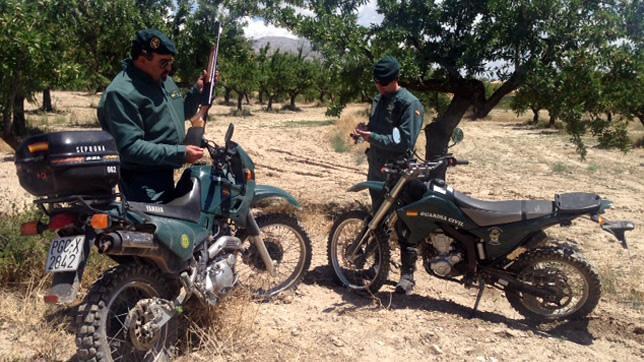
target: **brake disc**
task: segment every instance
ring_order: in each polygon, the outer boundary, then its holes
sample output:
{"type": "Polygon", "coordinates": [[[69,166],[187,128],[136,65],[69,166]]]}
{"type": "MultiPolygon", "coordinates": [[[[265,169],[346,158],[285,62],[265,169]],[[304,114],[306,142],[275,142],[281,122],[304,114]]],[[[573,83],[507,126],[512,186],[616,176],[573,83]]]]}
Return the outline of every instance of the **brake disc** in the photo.
{"type": "Polygon", "coordinates": [[[129,312],[125,322],[127,329],[129,339],[136,350],[143,351],[151,350],[156,344],[160,337],[160,328],[154,328],[152,325],[155,317],[151,307],[155,300],[151,298],[149,299],[142,299],[129,312]]]}

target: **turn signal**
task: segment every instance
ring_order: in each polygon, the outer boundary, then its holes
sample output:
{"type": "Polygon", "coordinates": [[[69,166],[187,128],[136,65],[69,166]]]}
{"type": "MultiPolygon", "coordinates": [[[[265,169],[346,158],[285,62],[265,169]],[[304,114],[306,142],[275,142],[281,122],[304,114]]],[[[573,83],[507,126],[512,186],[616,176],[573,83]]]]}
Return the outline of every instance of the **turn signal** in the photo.
{"type": "Polygon", "coordinates": [[[47,142],[39,142],[27,146],[30,153],[42,152],[43,151],[48,151],[49,145],[47,142]]]}
{"type": "Polygon", "coordinates": [[[605,224],[607,220],[604,217],[600,216],[599,216],[597,221],[600,225],[601,226],[605,224]]]}
{"type": "Polygon", "coordinates": [[[39,222],[37,221],[34,221],[30,222],[21,224],[20,230],[20,234],[23,236],[29,236],[38,235],[39,233],[39,222]]]}
{"type": "Polygon", "coordinates": [[[102,230],[107,229],[110,225],[110,219],[109,215],[105,214],[96,214],[92,216],[91,221],[91,225],[93,229],[98,230],[102,230]]]}
{"type": "Polygon", "coordinates": [[[245,169],[245,179],[246,181],[250,181],[254,180],[254,176],[253,171],[249,169],[245,169]]]}

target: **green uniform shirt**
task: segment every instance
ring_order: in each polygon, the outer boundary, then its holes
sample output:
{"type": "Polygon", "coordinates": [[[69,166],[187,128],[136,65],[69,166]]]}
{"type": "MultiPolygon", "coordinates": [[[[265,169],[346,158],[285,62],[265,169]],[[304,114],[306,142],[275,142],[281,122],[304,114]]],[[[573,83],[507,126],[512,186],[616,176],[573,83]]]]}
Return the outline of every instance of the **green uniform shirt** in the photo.
{"type": "Polygon", "coordinates": [[[185,120],[193,116],[198,105],[198,89],[193,88],[184,101],[181,91],[169,76],[161,83],[155,81],[142,71],[135,67],[132,60],[124,61],[124,69],[113,80],[101,97],[98,108],[98,118],[102,128],[110,133],[115,139],[121,158],[121,168],[128,170],[152,170],[182,167],[185,161],[186,148],[183,144],[185,133],[185,120]]]}
{"type": "Polygon", "coordinates": [[[394,94],[386,96],[377,95],[374,99],[369,123],[367,126],[371,134],[370,146],[375,154],[390,159],[395,159],[403,155],[408,150],[413,150],[422,126],[424,110],[422,105],[418,99],[405,88],[400,88],[400,90],[394,94]],[[400,139],[394,138],[393,131],[397,127],[400,134],[400,139]]]}
{"type": "MultiPolygon", "coordinates": [[[[377,95],[374,99],[372,106],[371,114],[367,128],[371,132],[370,147],[367,155],[369,164],[368,175],[368,180],[377,181],[382,181],[386,178],[381,172],[381,167],[388,161],[397,160],[404,156],[407,150],[413,150],[422,127],[424,110],[419,100],[405,88],[401,88],[394,94],[386,96],[377,95]],[[394,137],[393,128],[398,128],[400,138],[394,137]]],[[[378,209],[383,200],[383,194],[370,190],[372,201],[372,207],[374,211],[378,209]]]]}

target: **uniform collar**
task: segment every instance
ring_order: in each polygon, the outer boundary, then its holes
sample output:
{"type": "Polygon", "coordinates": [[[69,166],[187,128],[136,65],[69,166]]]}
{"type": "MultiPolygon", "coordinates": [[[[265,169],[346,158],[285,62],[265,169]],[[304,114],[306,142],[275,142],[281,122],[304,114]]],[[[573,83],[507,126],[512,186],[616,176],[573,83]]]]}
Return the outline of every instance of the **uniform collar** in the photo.
{"type": "Polygon", "coordinates": [[[380,94],[381,98],[388,99],[390,99],[394,98],[403,91],[404,88],[402,87],[400,87],[397,91],[389,94],[383,95],[380,94]]]}

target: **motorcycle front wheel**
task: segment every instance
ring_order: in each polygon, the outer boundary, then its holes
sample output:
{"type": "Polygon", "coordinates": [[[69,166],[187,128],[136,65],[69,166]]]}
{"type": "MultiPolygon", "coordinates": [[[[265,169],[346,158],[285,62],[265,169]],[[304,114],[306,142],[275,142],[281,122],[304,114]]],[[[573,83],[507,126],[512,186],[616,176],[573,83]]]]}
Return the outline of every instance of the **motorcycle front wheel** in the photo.
{"type": "Polygon", "coordinates": [[[510,289],[506,289],[506,296],[512,307],[525,317],[534,320],[545,320],[549,321],[578,319],[583,318],[592,312],[598,303],[601,293],[601,286],[598,274],[594,270],[580,255],[557,248],[549,248],[531,251],[524,254],[508,269],[517,274],[518,280],[531,286],[551,290],[551,295],[547,297],[538,297],[531,294],[510,289]]]}
{"type": "Polygon", "coordinates": [[[262,239],[270,256],[274,263],[275,272],[273,276],[268,271],[258,251],[256,246],[244,232],[238,235],[243,242],[243,249],[241,255],[241,263],[237,263],[237,268],[240,284],[248,289],[256,296],[260,298],[270,298],[288,289],[296,287],[310,266],[312,255],[311,240],[296,218],[285,213],[260,215],[256,220],[261,231],[262,239]]]}
{"type": "Polygon", "coordinates": [[[339,216],[334,223],[329,236],[327,248],[328,262],[332,268],[337,279],[343,286],[353,289],[360,290],[368,289],[371,293],[376,293],[382,286],[388,278],[390,258],[390,250],[387,239],[383,232],[377,233],[370,233],[362,244],[358,245],[364,234],[368,232],[367,225],[371,216],[368,212],[360,210],[353,210],[339,216]]]}
{"type": "Polygon", "coordinates": [[[177,293],[176,284],[163,277],[159,270],[150,266],[135,264],[124,264],[107,271],[92,287],[78,310],[76,341],[79,359],[85,361],[157,361],[171,358],[173,348],[178,336],[177,319],[173,318],[155,334],[142,343],[133,335],[138,334],[137,323],[127,322],[128,315],[140,300],[157,297],[171,300],[177,293]]]}

